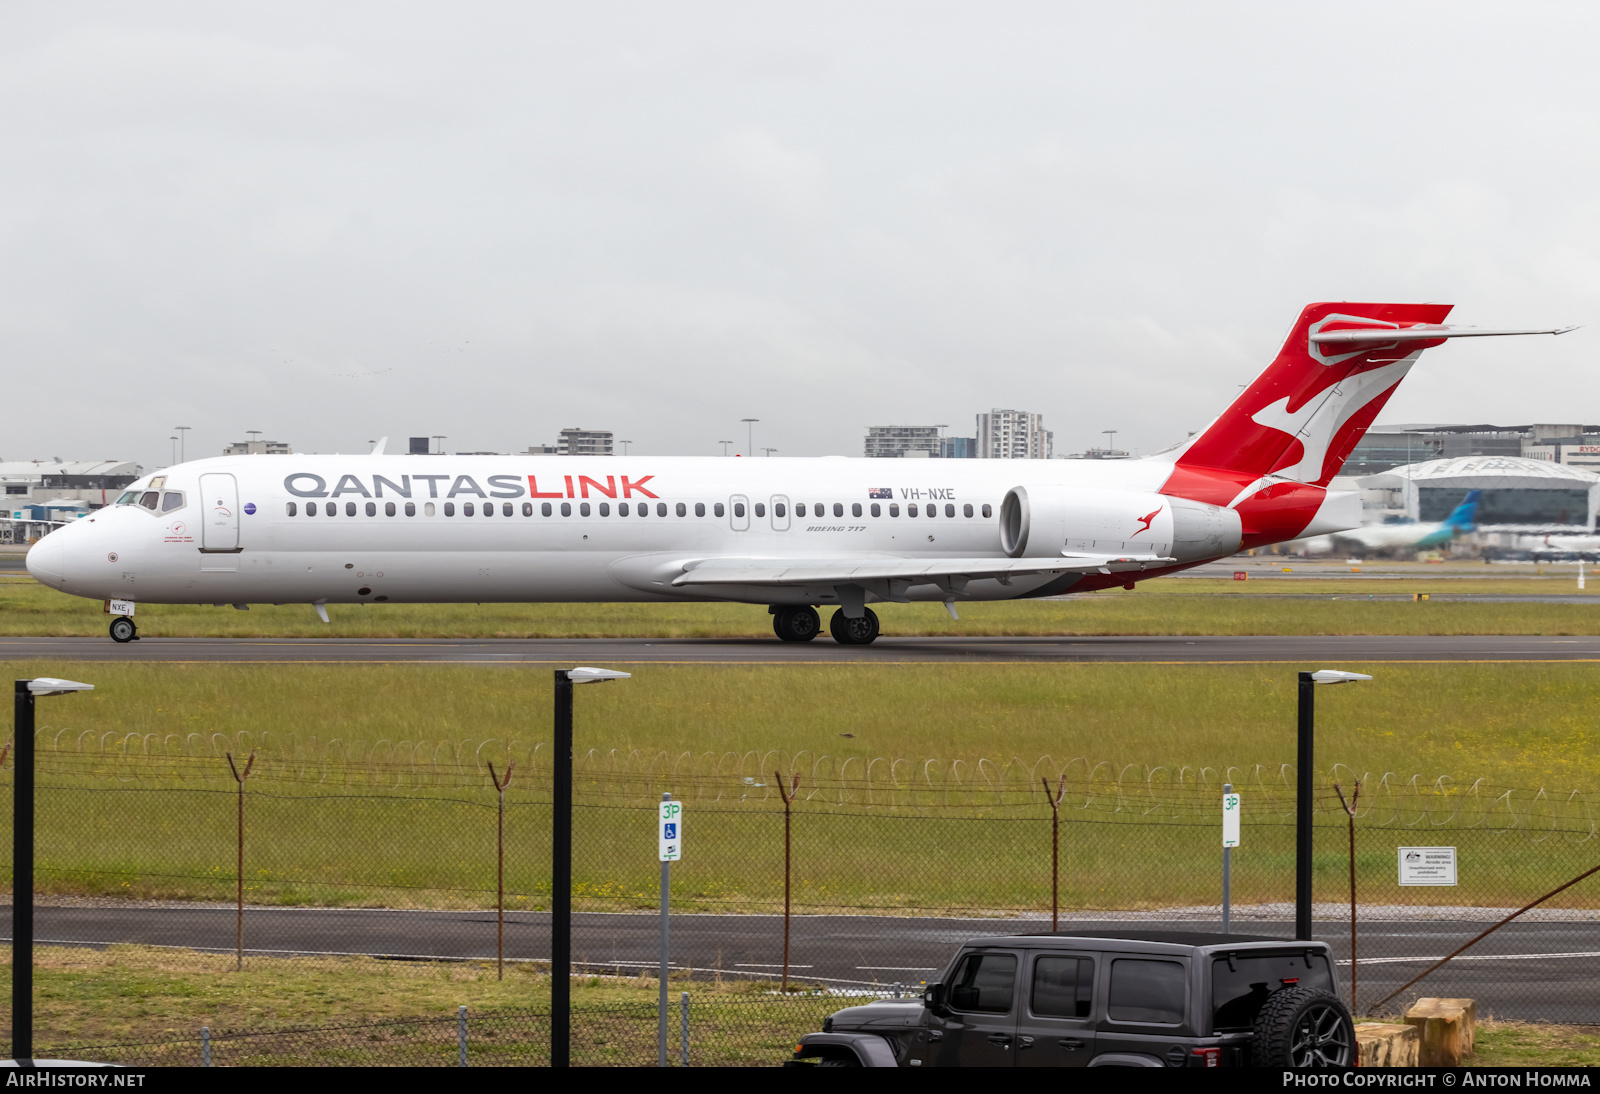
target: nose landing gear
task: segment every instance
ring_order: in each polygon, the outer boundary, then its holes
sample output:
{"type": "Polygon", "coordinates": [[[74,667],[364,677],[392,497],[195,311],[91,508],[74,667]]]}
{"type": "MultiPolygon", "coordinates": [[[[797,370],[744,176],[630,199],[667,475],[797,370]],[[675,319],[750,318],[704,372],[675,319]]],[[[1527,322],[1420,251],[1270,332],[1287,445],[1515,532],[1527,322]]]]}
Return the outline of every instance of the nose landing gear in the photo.
{"type": "Polygon", "coordinates": [[[815,638],[821,630],[821,621],[818,612],[811,606],[777,608],[773,613],[773,627],[778,638],[787,642],[808,642],[815,638]]]}
{"type": "Polygon", "coordinates": [[[133,619],[121,615],[112,621],[109,628],[110,638],[119,643],[126,643],[138,639],[137,629],[133,619]]]}
{"type": "Polygon", "coordinates": [[[848,619],[844,613],[842,608],[830,617],[830,633],[837,642],[843,645],[869,645],[879,636],[880,630],[878,617],[871,609],[865,609],[862,617],[855,619],[848,619]]]}

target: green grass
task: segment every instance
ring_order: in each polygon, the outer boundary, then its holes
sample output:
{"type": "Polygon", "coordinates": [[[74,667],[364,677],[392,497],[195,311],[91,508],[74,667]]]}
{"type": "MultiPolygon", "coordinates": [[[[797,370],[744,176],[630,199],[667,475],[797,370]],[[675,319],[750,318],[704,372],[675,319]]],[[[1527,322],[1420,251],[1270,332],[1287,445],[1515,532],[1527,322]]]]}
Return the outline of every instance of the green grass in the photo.
{"type": "MultiPolygon", "coordinates": [[[[214,1043],[216,1064],[432,1063],[447,1066],[456,1062],[456,1007],[469,1007],[469,1059],[474,1063],[518,1063],[537,1066],[548,1063],[548,1024],[526,1012],[549,1013],[550,979],[546,971],[527,965],[509,965],[504,980],[497,980],[493,963],[397,963],[358,958],[249,959],[237,973],[233,957],[135,946],[112,946],[103,951],[44,946],[35,951],[35,1055],[47,1056],[74,1046],[157,1042],[148,1048],[103,1052],[96,1058],[192,1066],[200,1061],[197,1041],[203,1025],[219,1036],[225,1031],[263,1032],[300,1027],[346,1027],[335,1032],[214,1043]],[[348,1028],[359,1023],[389,1023],[376,1028],[348,1028]]],[[[771,998],[772,983],[716,980],[669,984],[675,1005],[682,989],[691,992],[691,1062],[698,1065],[769,1064],[785,1059],[796,1035],[819,1028],[822,1016],[845,1004],[825,997],[771,998]]],[[[657,980],[594,975],[573,978],[573,1057],[578,1064],[651,1064],[655,1063],[657,980]]],[[[10,991],[8,951],[0,959],[0,991],[10,991]]],[[[676,1058],[678,1022],[674,1014],[670,1047],[676,1058]]]]}
{"type": "MultiPolygon", "coordinates": [[[[1293,863],[1288,786],[1293,760],[1293,672],[1270,665],[638,666],[633,681],[579,692],[577,900],[584,908],[649,908],[656,902],[651,802],[668,789],[688,802],[690,848],[674,898],[684,910],[771,910],[782,893],[782,818],[771,771],[801,772],[794,847],[796,901],[806,909],[1039,910],[1048,892],[1049,814],[1036,779],[1065,772],[1063,907],[1153,907],[1214,901],[1214,804],[1225,778],[1246,794],[1247,843],[1236,859],[1236,900],[1278,900],[1293,863]]],[[[222,753],[261,751],[248,799],[247,899],[255,903],[484,908],[493,901],[494,810],[485,761],[516,760],[506,819],[509,906],[539,909],[548,898],[548,671],[506,666],[134,664],[17,663],[18,673],[86,675],[98,690],[41,702],[41,884],[55,894],[230,900],[233,890],[235,788],[222,753]]],[[[1591,789],[1599,676],[1587,665],[1394,665],[1370,666],[1375,682],[1324,692],[1318,717],[1323,820],[1317,862],[1322,899],[1341,897],[1344,831],[1326,783],[1367,775],[1359,864],[1364,900],[1502,905],[1533,896],[1589,866],[1587,790],[1591,789]],[[1393,883],[1395,844],[1439,841],[1446,830],[1472,859],[1472,883],[1457,890],[1399,890],[1393,883]]],[[[1560,900],[1586,906],[1595,898],[1581,886],[1560,900]]]]}
{"type": "Polygon", "coordinates": [[[1476,1025],[1475,1052],[1467,1063],[1474,1067],[1563,1066],[1568,1067],[1600,1065],[1600,1027],[1500,1021],[1480,1019],[1476,1025]]]}
{"type": "MultiPolygon", "coordinates": [[[[1581,603],[1392,602],[1366,599],[1422,591],[1441,596],[1576,593],[1570,576],[1420,580],[1302,579],[1229,580],[1169,579],[1064,600],[969,603],[960,606],[961,621],[953,621],[938,604],[876,605],[886,635],[1411,634],[1594,634],[1597,625],[1593,605],[1581,603]]],[[[635,604],[331,605],[329,626],[319,622],[309,605],[254,605],[247,613],[229,607],[141,604],[136,620],[146,636],[283,637],[771,637],[771,621],[764,607],[732,604],[635,604]]],[[[0,579],[0,636],[103,636],[109,623],[99,602],[63,595],[25,578],[0,579]]]]}

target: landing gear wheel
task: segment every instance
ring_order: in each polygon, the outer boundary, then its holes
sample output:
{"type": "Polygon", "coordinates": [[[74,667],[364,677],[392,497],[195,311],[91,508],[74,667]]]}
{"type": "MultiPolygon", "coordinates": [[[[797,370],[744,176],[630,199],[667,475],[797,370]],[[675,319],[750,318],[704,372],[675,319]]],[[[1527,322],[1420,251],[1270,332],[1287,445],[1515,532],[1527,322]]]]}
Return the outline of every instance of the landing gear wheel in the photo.
{"type": "Polygon", "coordinates": [[[1356,1039],[1349,1011],[1337,997],[1325,991],[1309,987],[1286,988],[1272,994],[1262,1008],[1255,1020],[1251,1062],[1256,1066],[1317,1068],[1354,1066],[1356,1062],[1356,1039]]]}
{"type": "Polygon", "coordinates": [[[815,638],[821,630],[821,619],[815,608],[808,606],[779,608],[773,615],[773,628],[778,638],[787,642],[808,642],[815,638]]]}
{"type": "Polygon", "coordinates": [[[838,643],[846,645],[869,645],[879,636],[880,630],[878,616],[869,609],[865,609],[862,617],[852,620],[846,617],[842,608],[833,614],[830,619],[830,633],[838,643]]]}
{"type": "Polygon", "coordinates": [[[119,643],[126,643],[137,639],[137,629],[133,620],[122,615],[112,621],[109,628],[110,638],[119,643]]]}

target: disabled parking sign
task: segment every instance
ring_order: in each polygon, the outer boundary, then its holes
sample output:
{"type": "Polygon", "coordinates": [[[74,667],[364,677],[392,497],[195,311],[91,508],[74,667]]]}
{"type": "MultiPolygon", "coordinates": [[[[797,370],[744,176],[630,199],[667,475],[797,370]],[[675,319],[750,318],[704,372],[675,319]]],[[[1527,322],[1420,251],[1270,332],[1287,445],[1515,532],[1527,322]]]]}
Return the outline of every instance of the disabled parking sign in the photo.
{"type": "Polygon", "coordinates": [[[676,861],[682,858],[683,811],[683,802],[670,800],[659,803],[658,859],[664,862],[676,861]]]}

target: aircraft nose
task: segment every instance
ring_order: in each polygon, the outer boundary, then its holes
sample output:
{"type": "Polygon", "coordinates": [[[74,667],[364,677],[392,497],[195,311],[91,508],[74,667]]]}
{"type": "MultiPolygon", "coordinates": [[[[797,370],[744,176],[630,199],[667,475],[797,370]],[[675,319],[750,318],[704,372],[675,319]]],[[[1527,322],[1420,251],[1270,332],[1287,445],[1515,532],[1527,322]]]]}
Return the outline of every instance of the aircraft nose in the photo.
{"type": "Polygon", "coordinates": [[[53,587],[60,588],[66,580],[66,556],[67,552],[62,529],[57,529],[47,534],[31,547],[26,556],[26,565],[29,572],[36,580],[53,587]]]}

